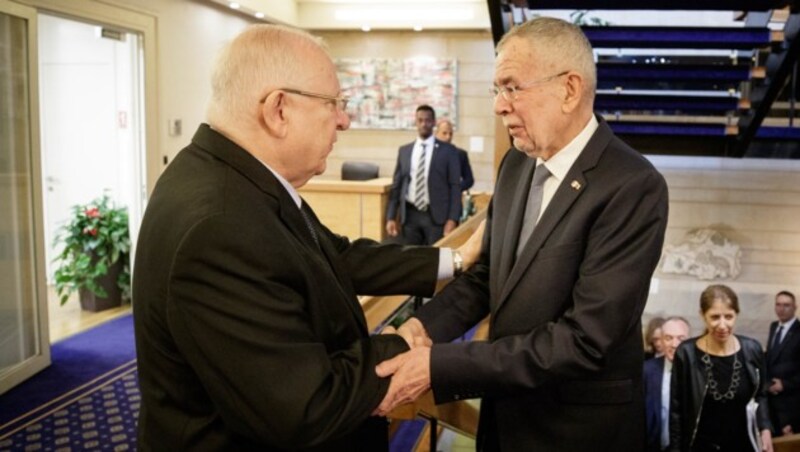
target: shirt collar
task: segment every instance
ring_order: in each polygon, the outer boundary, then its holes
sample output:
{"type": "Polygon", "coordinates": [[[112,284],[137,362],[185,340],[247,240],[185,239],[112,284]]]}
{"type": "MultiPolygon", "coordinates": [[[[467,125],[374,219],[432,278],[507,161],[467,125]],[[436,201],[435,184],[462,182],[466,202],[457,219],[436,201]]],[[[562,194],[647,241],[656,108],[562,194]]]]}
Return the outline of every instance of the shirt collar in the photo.
{"type": "Polygon", "coordinates": [[[296,189],[284,178],[280,174],[273,170],[270,166],[263,162],[261,162],[276,178],[287,191],[298,208],[301,208],[302,204],[302,199],[296,189]]]}
{"type": "Polygon", "coordinates": [[[540,158],[537,158],[537,166],[544,163],[550,172],[559,182],[564,179],[567,173],[579,156],[599,126],[599,123],[593,114],[581,132],[569,143],[563,148],[554,154],[550,159],[545,162],[540,158]]]}
{"type": "Polygon", "coordinates": [[[430,150],[433,149],[433,145],[435,140],[435,138],[433,134],[426,139],[424,139],[424,140],[419,137],[417,137],[415,145],[418,146],[422,144],[426,144],[426,150],[430,150]]]}
{"type": "Polygon", "coordinates": [[[783,326],[785,331],[788,331],[793,325],[793,324],[797,319],[796,317],[784,323],[779,323],[779,326],[783,326]]]}
{"type": "Polygon", "coordinates": [[[665,358],[664,359],[664,371],[665,373],[669,373],[672,371],[673,363],[673,362],[665,358]]]}

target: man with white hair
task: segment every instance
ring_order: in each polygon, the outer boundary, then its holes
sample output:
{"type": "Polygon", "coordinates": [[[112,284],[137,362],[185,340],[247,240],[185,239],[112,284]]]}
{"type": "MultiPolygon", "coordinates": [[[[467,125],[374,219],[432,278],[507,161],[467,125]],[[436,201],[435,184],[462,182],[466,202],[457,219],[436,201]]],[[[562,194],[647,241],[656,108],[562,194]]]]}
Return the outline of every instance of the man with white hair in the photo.
{"type": "Polygon", "coordinates": [[[539,17],[510,30],[497,46],[494,82],[494,109],[505,125],[515,144],[502,161],[488,215],[480,259],[470,270],[450,284],[397,331],[409,337],[434,340],[433,347],[418,346],[377,367],[378,375],[394,375],[387,395],[377,411],[383,413],[431,388],[436,403],[472,398],[482,398],[477,444],[480,451],[592,451],[641,452],[645,446],[644,405],[642,385],[643,347],[640,318],[648,296],[650,279],[660,257],[667,220],[668,202],[666,181],[646,159],[615,136],[608,125],[592,112],[596,78],[592,48],[579,27],[559,19],[539,17]],[[450,343],[490,313],[491,317],[488,341],[450,343]]]}
{"type": "Polygon", "coordinates": [[[677,347],[682,342],[690,337],[690,324],[684,317],[672,316],[666,319],[661,327],[664,355],[646,360],[644,364],[644,380],[646,415],[647,433],[647,452],[657,452],[668,450],[669,444],[669,408],[672,365],[677,347]]]}
{"type": "MultiPolygon", "coordinates": [[[[139,423],[140,450],[251,450],[378,451],[388,449],[386,420],[370,416],[388,389],[388,380],[375,376],[374,365],[409,348],[402,337],[390,334],[370,337],[356,293],[431,295],[438,276],[453,274],[454,251],[381,245],[368,239],[350,241],[327,230],[296,191],[315,175],[322,174],[338,133],[350,126],[334,65],[319,40],[306,33],[280,26],[254,25],[241,32],[221,54],[215,66],[208,119],[161,176],[148,203],[139,238],[133,287],[135,327],[142,402],[139,423]]],[[[474,260],[477,250],[463,247],[465,266],[474,260]]]]}

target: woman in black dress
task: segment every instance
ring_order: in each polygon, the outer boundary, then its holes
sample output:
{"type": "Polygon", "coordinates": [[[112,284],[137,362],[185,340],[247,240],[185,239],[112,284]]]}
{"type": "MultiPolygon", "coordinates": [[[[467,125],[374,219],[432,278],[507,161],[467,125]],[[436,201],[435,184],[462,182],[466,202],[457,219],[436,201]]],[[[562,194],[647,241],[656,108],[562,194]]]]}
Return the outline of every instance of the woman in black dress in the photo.
{"type": "Polygon", "coordinates": [[[674,359],[671,381],[670,408],[670,450],[685,452],[723,451],[728,452],[772,452],[771,427],[767,413],[765,370],[761,345],[755,339],[732,334],[739,311],[738,297],[729,287],[722,285],[711,285],[700,296],[700,311],[706,326],[706,332],[699,337],[686,340],[679,346],[674,359]]]}

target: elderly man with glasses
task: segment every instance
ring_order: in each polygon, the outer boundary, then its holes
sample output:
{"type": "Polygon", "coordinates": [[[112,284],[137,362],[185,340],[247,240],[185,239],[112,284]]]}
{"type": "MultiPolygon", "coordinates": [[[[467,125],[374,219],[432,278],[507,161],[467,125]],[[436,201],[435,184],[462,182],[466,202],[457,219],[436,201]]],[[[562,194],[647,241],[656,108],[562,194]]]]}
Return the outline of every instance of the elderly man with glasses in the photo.
{"type": "Polygon", "coordinates": [[[666,182],[648,160],[615,136],[608,125],[593,113],[596,73],[592,48],[579,27],[555,18],[538,18],[511,29],[496,47],[494,108],[514,142],[501,163],[489,211],[480,259],[397,331],[409,337],[433,340],[432,347],[417,347],[377,366],[378,375],[395,375],[378,412],[383,413],[431,388],[436,403],[472,398],[482,398],[478,440],[480,451],[643,451],[645,446],[644,404],[642,385],[643,351],[641,315],[648,297],[650,279],[660,257],[667,220],[668,202],[666,182]],[[449,343],[489,314],[491,318],[488,341],[449,343]]]}
{"type": "MultiPolygon", "coordinates": [[[[142,397],[138,445],[141,450],[246,450],[387,451],[387,420],[370,416],[387,391],[389,381],[374,374],[376,364],[409,348],[405,340],[394,334],[370,336],[356,294],[410,293],[430,296],[438,278],[453,275],[453,250],[420,247],[382,246],[371,240],[350,241],[327,230],[296,190],[324,171],[337,134],[350,126],[334,65],[319,40],[303,32],[277,26],[255,25],[242,32],[220,55],[213,74],[208,119],[160,177],[147,207],[138,242],[133,292],[139,374],[142,397]]],[[[479,238],[462,248],[465,267],[477,258],[479,238]]]]}

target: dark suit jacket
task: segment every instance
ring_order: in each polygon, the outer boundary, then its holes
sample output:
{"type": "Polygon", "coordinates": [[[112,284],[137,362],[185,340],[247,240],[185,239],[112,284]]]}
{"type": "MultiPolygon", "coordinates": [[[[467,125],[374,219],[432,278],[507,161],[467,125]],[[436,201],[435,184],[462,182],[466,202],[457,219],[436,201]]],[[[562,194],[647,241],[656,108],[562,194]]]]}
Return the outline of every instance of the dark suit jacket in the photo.
{"type": "Polygon", "coordinates": [[[457,149],[459,158],[461,175],[461,192],[465,191],[471,188],[474,184],[474,178],[470,163],[469,158],[467,151],[459,148],[455,148],[457,149]]]}
{"type": "Polygon", "coordinates": [[[662,418],[661,414],[662,404],[662,391],[663,375],[665,363],[665,357],[662,357],[649,359],[644,362],[644,369],[643,376],[645,396],[645,414],[646,424],[647,452],[656,452],[661,450],[661,432],[662,418]]]}
{"type": "MultiPolygon", "coordinates": [[[[435,139],[431,163],[427,177],[431,217],[436,224],[442,225],[448,220],[459,221],[461,214],[461,168],[457,151],[455,147],[445,142],[435,139]]],[[[406,220],[406,198],[411,178],[411,158],[414,142],[400,146],[389,198],[386,215],[387,220],[399,218],[400,223],[404,224],[406,220]]]]}
{"type": "Polygon", "coordinates": [[[790,329],[785,333],[782,341],[777,348],[772,347],[778,323],[773,321],[770,326],[768,344],[766,355],[767,377],[768,383],[773,378],[781,378],[785,390],[777,395],[769,395],[769,405],[774,429],[779,431],[786,425],[791,424],[795,432],[800,431],[800,321],[796,320],[790,329]]]}
{"type": "Polygon", "coordinates": [[[645,443],[644,406],[642,384],[643,350],[640,319],[647,298],[651,275],[660,257],[668,211],[667,187],[663,178],[644,157],[617,138],[602,119],[601,124],[560,185],[516,263],[514,259],[525,203],[536,161],[513,149],[507,153],[501,166],[488,216],[481,257],[469,271],[448,285],[438,297],[423,307],[418,316],[435,342],[431,354],[431,383],[436,403],[482,396],[479,442],[498,443],[503,451],[642,451],[645,443]],[[487,315],[491,314],[489,342],[447,343],[487,315]]]}
{"type": "Polygon", "coordinates": [[[370,337],[356,293],[432,293],[435,284],[438,250],[427,248],[380,247],[369,239],[350,242],[321,226],[306,206],[319,238],[321,249],[315,244],[297,205],[272,173],[254,157],[206,125],[201,125],[191,144],[180,153],[161,176],[148,203],[139,237],[133,289],[135,325],[142,403],[139,421],[139,447],[143,450],[383,450],[387,448],[386,420],[369,417],[387,390],[389,381],[375,377],[375,365],[407,349],[402,338],[392,335],[370,337]]]}

